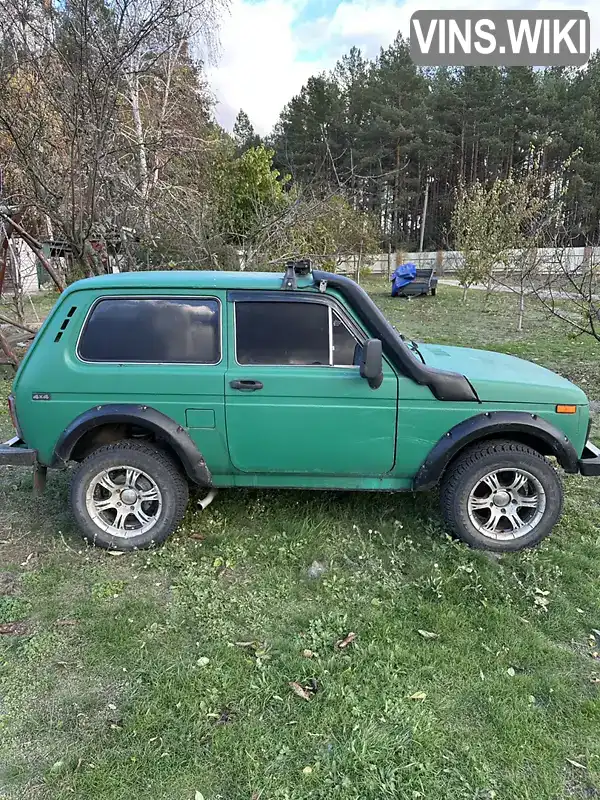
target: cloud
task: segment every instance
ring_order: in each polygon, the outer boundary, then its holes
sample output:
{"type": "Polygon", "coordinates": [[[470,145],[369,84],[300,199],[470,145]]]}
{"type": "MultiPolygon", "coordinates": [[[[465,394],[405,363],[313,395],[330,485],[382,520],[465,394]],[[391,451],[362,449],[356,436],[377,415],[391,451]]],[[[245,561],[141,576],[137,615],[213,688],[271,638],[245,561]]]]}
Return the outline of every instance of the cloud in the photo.
{"type": "Polygon", "coordinates": [[[260,0],[256,2],[234,0],[230,13],[223,21],[221,32],[221,56],[216,65],[207,69],[207,76],[217,99],[217,119],[230,130],[240,107],[246,111],[257,131],[264,134],[271,129],[284,105],[302,86],[311,75],[332,65],[326,57],[321,63],[317,57],[305,62],[300,59],[302,41],[294,34],[294,26],[300,10],[297,4],[288,0],[260,0]]]}
{"type": "MultiPolygon", "coordinates": [[[[220,57],[206,72],[217,100],[216,115],[222,125],[231,131],[238,111],[243,107],[258,133],[265,134],[271,130],[285,104],[297,93],[310,76],[333,67],[338,58],[355,45],[368,57],[374,57],[381,46],[389,46],[399,30],[408,35],[410,17],[417,10],[430,8],[436,10],[457,8],[456,0],[408,0],[404,3],[391,0],[344,0],[331,6],[327,14],[321,6],[318,14],[312,12],[307,0],[233,0],[230,12],[222,21],[220,57]]],[[[591,23],[592,50],[600,46],[600,4],[595,0],[566,0],[559,2],[544,0],[489,0],[484,4],[485,10],[502,9],[544,9],[575,8],[589,11],[591,23]]],[[[459,7],[464,10],[481,10],[481,0],[461,0],[459,7]]]]}

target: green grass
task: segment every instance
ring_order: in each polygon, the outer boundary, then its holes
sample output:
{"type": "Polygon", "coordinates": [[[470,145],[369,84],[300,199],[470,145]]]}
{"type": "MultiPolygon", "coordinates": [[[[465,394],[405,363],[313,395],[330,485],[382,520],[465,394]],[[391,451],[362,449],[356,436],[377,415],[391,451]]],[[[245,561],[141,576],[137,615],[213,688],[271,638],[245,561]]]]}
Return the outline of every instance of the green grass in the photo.
{"type": "MultiPolygon", "coordinates": [[[[48,493],[40,500],[30,498],[31,477],[25,470],[0,471],[0,622],[25,622],[25,635],[0,637],[0,797],[99,800],[194,800],[197,791],[207,800],[330,800],[417,800],[571,800],[600,794],[600,642],[591,633],[600,627],[600,527],[597,516],[600,488],[595,481],[567,478],[565,516],[555,532],[539,549],[496,559],[447,539],[441,524],[435,495],[223,491],[205,513],[191,507],[178,534],[157,552],[115,556],[81,545],[65,508],[68,475],[51,474],[48,493]],[[308,702],[292,693],[290,681],[318,689],[308,702]],[[315,559],[327,567],[321,578],[309,578],[308,568],[315,559]],[[343,650],[334,645],[352,631],[356,640],[343,650]],[[436,639],[425,639],[418,630],[436,633],[436,639]]],[[[594,343],[566,339],[564,330],[531,311],[524,334],[516,335],[513,297],[496,297],[485,316],[480,295],[460,305],[460,292],[443,288],[435,300],[389,301],[383,285],[368,285],[396,327],[418,338],[490,347],[528,356],[581,380],[592,397],[600,394],[594,343]]],[[[0,430],[9,422],[1,409],[0,430]]]]}

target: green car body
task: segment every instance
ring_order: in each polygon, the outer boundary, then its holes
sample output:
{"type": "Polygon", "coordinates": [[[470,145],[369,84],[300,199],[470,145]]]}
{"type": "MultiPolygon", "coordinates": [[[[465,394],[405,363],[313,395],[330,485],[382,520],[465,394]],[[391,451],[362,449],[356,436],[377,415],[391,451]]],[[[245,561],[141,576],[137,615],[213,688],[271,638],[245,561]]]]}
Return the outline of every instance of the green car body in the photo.
{"type": "MultiPolygon", "coordinates": [[[[162,442],[194,483],[211,487],[284,487],[363,490],[410,490],[435,486],[453,460],[468,446],[497,438],[523,443],[545,456],[555,456],[566,471],[597,475],[597,452],[588,448],[589,406],[583,390],[545,368],[511,356],[465,348],[407,343],[396,333],[363,290],[347,278],[315,271],[287,277],[274,273],[176,271],[127,273],[91,278],[74,283],[61,295],[27,353],[14,380],[13,403],[20,441],[12,444],[12,451],[32,452],[38,470],[85,459],[95,448],[142,431],[162,442]],[[175,297],[182,308],[189,301],[210,300],[211,315],[218,314],[218,350],[212,363],[138,363],[84,359],[79,341],[97,304],[113,298],[156,302],[175,297]],[[295,314],[319,304],[329,307],[330,350],[334,349],[331,325],[337,325],[338,335],[357,340],[355,364],[264,364],[239,362],[236,320],[238,304],[294,302],[295,314]],[[382,341],[381,381],[365,379],[359,357],[368,340],[382,341]],[[558,413],[557,406],[573,406],[568,413],[558,413]]],[[[282,331],[273,330],[270,335],[276,340],[282,331]]]]}

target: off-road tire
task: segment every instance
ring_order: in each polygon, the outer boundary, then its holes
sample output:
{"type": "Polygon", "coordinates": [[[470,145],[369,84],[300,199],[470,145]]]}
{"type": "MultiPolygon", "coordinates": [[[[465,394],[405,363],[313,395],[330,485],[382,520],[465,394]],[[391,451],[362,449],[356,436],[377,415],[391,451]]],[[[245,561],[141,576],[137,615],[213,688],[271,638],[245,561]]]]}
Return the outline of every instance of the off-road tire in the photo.
{"type": "Polygon", "coordinates": [[[188,483],[175,461],[164,451],[147,443],[133,440],[124,440],[98,448],[91,453],[76,469],[72,478],[69,497],[71,510],[84,539],[89,543],[107,549],[122,551],[152,548],[164,542],[177,527],[184,515],[189,495],[188,483]],[[86,505],[86,491],[92,481],[101,471],[125,465],[141,470],[151,477],[159,488],[162,495],[162,507],[155,525],[145,533],[124,537],[116,536],[104,531],[91,517],[86,505]]]}
{"type": "Polygon", "coordinates": [[[511,552],[534,546],[549,534],[560,517],[563,504],[563,491],[561,479],[555,469],[543,456],[533,449],[517,442],[504,440],[489,440],[468,449],[451,464],[444,475],[440,488],[442,512],[446,521],[454,533],[473,548],[482,549],[498,552],[511,552]],[[542,517],[532,530],[518,538],[499,540],[481,533],[471,522],[468,511],[468,498],[473,488],[491,469],[525,469],[540,482],[544,490],[546,504],[542,517]]]}

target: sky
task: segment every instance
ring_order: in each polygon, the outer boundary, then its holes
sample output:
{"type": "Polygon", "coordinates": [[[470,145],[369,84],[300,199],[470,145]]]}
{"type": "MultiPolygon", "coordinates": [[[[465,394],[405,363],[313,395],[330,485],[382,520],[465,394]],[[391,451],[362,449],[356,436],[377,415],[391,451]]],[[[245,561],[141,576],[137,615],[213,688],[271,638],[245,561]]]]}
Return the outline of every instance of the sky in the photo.
{"type": "Polygon", "coordinates": [[[227,130],[231,130],[240,107],[248,114],[256,131],[263,135],[270,132],[284,106],[301,88],[310,76],[331,69],[339,58],[354,45],[370,58],[392,42],[398,31],[408,36],[410,16],[417,10],[464,9],[575,9],[588,11],[590,18],[592,51],[600,46],[600,0],[566,0],[559,2],[544,0],[503,0],[380,0],[231,0],[229,10],[224,13],[219,34],[220,42],[207,69],[209,83],[216,100],[216,118],[227,130]]]}

